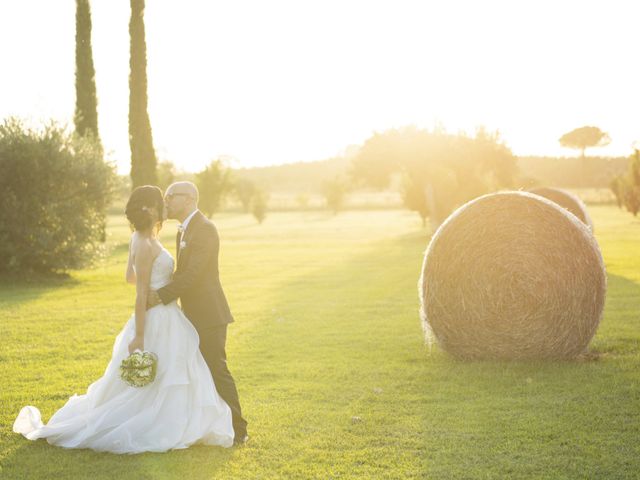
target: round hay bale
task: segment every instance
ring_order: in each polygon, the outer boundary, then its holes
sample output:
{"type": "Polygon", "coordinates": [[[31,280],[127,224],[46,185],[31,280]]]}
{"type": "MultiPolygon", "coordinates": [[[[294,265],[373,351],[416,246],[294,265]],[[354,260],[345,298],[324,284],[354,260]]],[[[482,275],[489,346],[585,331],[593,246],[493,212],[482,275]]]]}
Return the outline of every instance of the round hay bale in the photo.
{"type": "Polygon", "coordinates": [[[538,188],[532,189],[529,192],[546,198],[564,208],[573,214],[585,224],[593,231],[593,223],[588,213],[587,208],[583,201],[576,195],[570,192],[561,189],[546,187],[542,187],[538,188]]]}
{"type": "Polygon", "coordinates": [[[523,192],[503,192],[482,196],[460,207],[441,225],[432,238],[425,255],[419,286],[421,305],[420,313],[428,341],[435,337],[442,348],[457,357],[468,359],[552,359],[571,358],[583,352],[596,331],[602,315],[606,290],[606,275],[603,261],[597,242],[586,225],[554,203],[539,196],[523,192]]]}

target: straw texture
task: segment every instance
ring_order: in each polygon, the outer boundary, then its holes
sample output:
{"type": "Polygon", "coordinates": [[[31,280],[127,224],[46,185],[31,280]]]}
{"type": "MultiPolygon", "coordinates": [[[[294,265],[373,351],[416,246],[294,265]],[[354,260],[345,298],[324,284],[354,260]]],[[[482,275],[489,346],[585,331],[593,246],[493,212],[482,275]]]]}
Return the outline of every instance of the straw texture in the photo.
{"type": "Polygon", "coordinates": [[[482,196],[460,207],[436,231],[426,251],[419,286],[421,303],[420,314],[428,341],[436,339],[442,348],[456,357],[468,359],[562,359],[574,357],[584,351],[596,331],[602,316],[606,291],[606,273],[599,247],[589,228],[566,210],[545,198],[525,192],[503,192],[482,196]]]}
{"type": "Polygon", "coordinates": [[[547,187],[542,187],[540,188],[533,189],[529,192],[548,199],[569,211],[589,227],[593,232],[593,223],[586,206],[582,200],[576,195],[565,190],[547,187]]]}

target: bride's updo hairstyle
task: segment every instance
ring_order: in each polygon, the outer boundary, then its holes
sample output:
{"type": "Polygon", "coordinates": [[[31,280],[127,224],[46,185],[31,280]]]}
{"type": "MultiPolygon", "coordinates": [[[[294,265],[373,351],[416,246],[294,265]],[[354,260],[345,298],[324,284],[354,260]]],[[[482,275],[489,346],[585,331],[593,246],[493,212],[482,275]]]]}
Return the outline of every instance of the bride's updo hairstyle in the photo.
{"type": "Polygon", "coordinates": [[[154,219],[151,210],[155,208],[159,217],[157,222],[162,223],[164,203],[161,189],[156,186],[146,185],[137,187],[134,189],[127,203],[125,210],[125,214],[128,220],[135,230],[139,231],[148,229],[154,226],[154,219]]]}

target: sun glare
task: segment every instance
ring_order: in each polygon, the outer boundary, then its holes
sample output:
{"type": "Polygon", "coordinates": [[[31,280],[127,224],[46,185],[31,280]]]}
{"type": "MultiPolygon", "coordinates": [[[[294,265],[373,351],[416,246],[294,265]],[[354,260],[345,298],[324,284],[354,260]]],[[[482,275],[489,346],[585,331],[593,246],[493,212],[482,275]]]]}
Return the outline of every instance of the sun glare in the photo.
{"type": "MultiPolygon", "coordinates": [[[[628,155],[640,134],[630,116],[640,108],[636,84],[640,67],[634,60],[637,8],[633,2],[537,2],[405,1],[304,3],[292,1],[260,2],[213,2],[192,0],[179,4],[149,1],[146,9],[149,109],[158,158],[170,160],[184,169],[194,171],[221,154],[235,159],[240,167],[322,159],[341,154],[349,145],[360,144],[375,131],[412,124],[428,128],[441,124],[449,130],[473,132],[480,124],[500,133],[517,155],[572,155],[558,145],[558,137],[572,128],[593,123],[611,134],[611,144],[597,152],[604,155],[628,155]]],[[[71,124],[74,100],[74,1],[50,3],[30,0],[3,5],[0,36],[15,46],[7,51],[6,71],[21,72],[4,79],[0,95],[0,114],[36,118],[54,118],[71,124]],[[29,12],[36,7],[43,13],[35,20],[29,12]]],[[[107,150],[122,172],[128,171],[128,2],[93,1],[93,42],[101,132],[107,150]]]]}

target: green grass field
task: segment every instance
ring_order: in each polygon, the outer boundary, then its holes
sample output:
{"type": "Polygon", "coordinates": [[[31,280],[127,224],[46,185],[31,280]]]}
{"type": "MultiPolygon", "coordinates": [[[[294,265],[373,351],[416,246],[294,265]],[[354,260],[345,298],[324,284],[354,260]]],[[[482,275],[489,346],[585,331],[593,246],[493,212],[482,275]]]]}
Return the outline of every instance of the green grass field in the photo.
{"type": "MultiPolygon", "coordinates": [[[[431,352],[424,346],[418,315],[417,282],[428,237],[416,215],[402,210],[349,212],[333,217],[319,212],[271,214],[261,227],[248,215],[223,214],[215,218],[222,238],[221,276],[236,322],[229,329],[228,351],[230,367],[237,381],[252,440],[245,447],[229,449],[197,446],[182,451],[126,456],[56,448],[43,441],[29,442],[10,430],[21,406],[38,405],[45,421],[75,393],[81,393],[104,372],[115,336],[132,313],[135,289],[124,282],[128,229],[122,218],[111,218],[109,243],[112,251],[98,267],[72,273],[71,278],[48,283],[15,284],[5,280],[0,285],[0,479],[168,479],[377,478],[488,479],[496,478],[601,479],[640,478],[640,279],[639,220],[610,206],[597,206],[590,209],[608,270],[609,285],[605,316],[591,347],[597,360],[544,363],[466,363],[454,360],[435,347],[431,352]]],[[[168,249],[173,250],[174,222],[163,231],[168,249]]]]}

